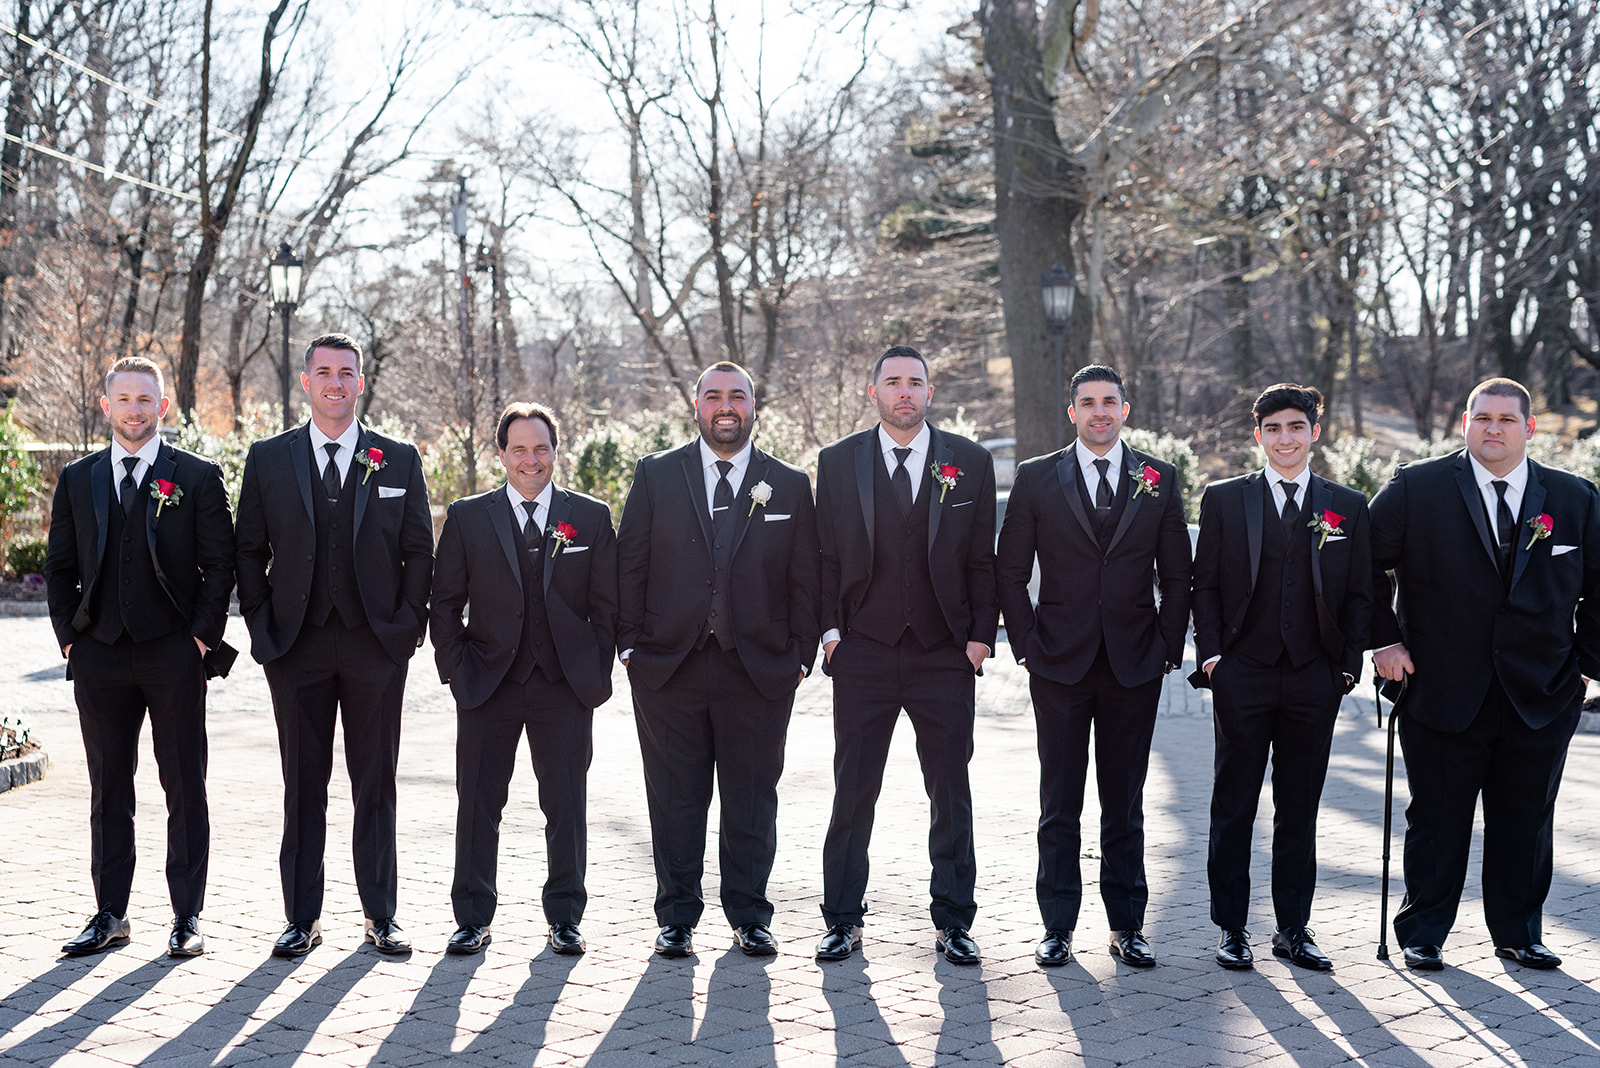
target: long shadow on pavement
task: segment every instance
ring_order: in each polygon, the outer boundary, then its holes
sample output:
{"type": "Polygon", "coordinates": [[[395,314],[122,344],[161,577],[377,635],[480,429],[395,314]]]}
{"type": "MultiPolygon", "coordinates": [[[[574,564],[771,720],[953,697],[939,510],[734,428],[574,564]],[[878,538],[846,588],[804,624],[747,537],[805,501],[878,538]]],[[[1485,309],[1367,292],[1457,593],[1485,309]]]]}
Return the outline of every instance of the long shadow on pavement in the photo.
{"type": "MultiPolygon", "coordinates": [[[[1510,962],[1502,962],[1512,982],[1511,990],[1464,970],[1452,968],[1425,977],[1405,972],[1402,977],[1434,1005],[1437,1012],[1461,1023],[1473,1035],[1490,1028],[1519,1054],[1526,1064],[1546,1064],[1571,1058],[1600,1059],[1600,996],[1581,981],[1558,971],[1532,971],[1510,962]]],[[[1484,1043],[1486,1055],[1493,1048],[1484,1043]]]]}
{"type": "Polygon", "coordinates": [[[725,949],[714,963],[708,986],[705,1011],[695,1036],[695,1049],[710,1051],[702,1060],[711,1061],[710,1052],[737,1055],[741,1068],[769,1068],[776,1065],[775,1038],[770,1015],[772,986],[765,967],[771,961],[746,957],[739,949],[725,949]]]}
{"type": "Polygon", "coordinates": [[[993,1023],[987,985],[979,968],[948,965],[941,961],[935,965],[934,975],[939,984],[939,999],[943,1018],[935,1051],[935,1064],[953,1065],[963,1063],[1001,1065],[1005,1061],[993,1038],[993,1023]]]}
{"type": "Polygon", "coordinates": [[[269,958],[240,980],[215,1004],[179,1034],[168,1040],[154,1052],[143,1058],[143,1062],[157,1062],[191,1054],[219,1052],[241,1034],[258,1008],[303,961],[269,958]]]}
{"type": "Polygon", "coordinates": [[[870,1056],[876,1065],[896,1064],[909,1065],[878,1008],[867,971],[870,964],[863,950],[842,962],[825,964],[822,969],[822,992],[833,1019],[836,1063],[845,1063],[870,1056]],[[881,1051],[893,1051],[893,1060],[886,1060],[881,1051]]]}
{"type": "Polygon", "coordinates": [[[247,1040],[219,1062],[219,1067],[252,1061],[263,1054],[289,1059],[305,1051],[316,1035],[319,1027],[342,1000],[378,962],[379,956],[373,951],[357,950],[338,962],[303,991],[288,1005],[254,1031],[247,1040]]]}
{"type": "Polygon", "coordinates": [[[0,998],[0,1039],[4,1039],[16,1026],[30,1018],[56,996],[71,986],[75,980],[91,971],[94,965],[93,960],[75,959],[60,960],[49,972],[33,979],[0,998]]]}
{"type": "Polygon", "coordinates": [[[1295,1060],[1310,1064],[1338,1064],[1357,1059],[1369,1059],[1388,1068],[1425,1068],[1430,1062],[1407,1046],[1405,1036],[1391,1031],[1387,1023],[1373,1015],[1356,995],[1345,988],[1330,974],[1292,973],[1291,980],[1305,992],[1328,1021],[1332,1022],[1346,1045],[1340,1045],[1287,997],[1273,979],[1255,972],[1224,973],[1223,981],[1230,982],[1236,995],[1259,1021],[1300,1021],[1272,1026],[1269,1033],[1295,1060]]]}
{"type": "MultiPolygon", "coordinates": [[[[116,980],[65,1018],[31,1035],[5,1051],[5,1061],[28,1062],[40,1068],[50,1065],[73,1051],[93,1030],[110,1021],[155,987],[163,977],[174,971],[177,963],[163,955],[116,980]]],[[[59,964],[50,973],[7,996],[3,1007],[11,1010],[14,1000],[21,1004],[33,1002],[35,1009],[60,990],[59,986],[45,984],[76,969],[87,975],[97,957],[84,960],[59,964]]]]}
{"type": "Polygon", "coordinates": [[[442,1057],[450,1056],[461,1002],[475,973],[484,960],[484,953],[468,956],[443,956],[432,968],[405,1013],[385,1037],[370,1062],[375,1065],[404,1061],[415,1051],[442,1057]]]}
{"type": "Polygon", "coordinates": [[[619,1056],[624,1050],[639,1056],[659,1055],[691,1046],[694,1035],[694,972],[690,962],[670,960],[653,953],[627,1001],[596,1049],[590,1062],[598,1068],[625,1059],[619,1056]]]}

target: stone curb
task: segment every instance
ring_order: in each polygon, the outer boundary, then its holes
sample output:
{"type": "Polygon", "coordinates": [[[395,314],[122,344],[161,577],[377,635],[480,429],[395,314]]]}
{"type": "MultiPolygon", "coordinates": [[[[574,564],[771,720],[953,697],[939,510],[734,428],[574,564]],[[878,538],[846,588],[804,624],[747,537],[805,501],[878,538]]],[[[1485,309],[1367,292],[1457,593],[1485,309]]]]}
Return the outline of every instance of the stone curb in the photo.
{"type": "Polygon", "coordinates": [[[48,755],[41,749],[25,756],[0,762],[0,792],[41,780],[50,766],[48,755]]]}

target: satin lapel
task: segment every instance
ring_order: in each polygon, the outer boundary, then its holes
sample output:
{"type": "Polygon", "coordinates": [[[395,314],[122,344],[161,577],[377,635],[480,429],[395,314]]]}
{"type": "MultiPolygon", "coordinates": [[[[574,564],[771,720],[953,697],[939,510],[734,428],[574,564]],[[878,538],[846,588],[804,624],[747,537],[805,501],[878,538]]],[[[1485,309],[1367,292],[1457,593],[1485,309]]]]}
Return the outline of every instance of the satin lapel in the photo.
{"type": "Polygon", "coordinates": [[[1246,526],[1250,568],[1250,590],[1254,590],[1257,580],[1261,553],[1264,517],[1263,512],[1264,506],[1261,474],[1257,472],[1247,476],[1243,488],[1243,503],[1246,526]]]}
{"type": "Polygon", "coordinates": [[[1482,496],[1475,480],[1472,468],[1464,452],[1459,454],[1456,461],[1458,485],[1466,505],[1468,514],[1479,536],[1481,545],[1492,563],[1498,570],[1499,564],[1494,539],[1491,535],[1482,496]]]}
{"type": "MultiPolygon", "coordinates": [[[[1320,517],[1331,507],[1332,493],[1331,485],[1313,473],[1310,478],[1310,496],[1311,516],[1320,517]]],[[[1311,563],[1315,596],[1320,602],[1323,598],[1323,582],[1320,562],[1322,535],[1312,531],[1311,538],[1311,563]]]]}
{"type": "MultiPolygon", "coordinates": [[[[928,543],[930,554],[939,529],[941,517],[944,510],[940,501],[940,497],[944,487],[930,477],[926,482],[926,492],[930,511],[928,543]]],[[[930,442],[931,464],[942,466],[953,463],[953,453],[948,443],[941,434],[930,427],[931,438],[930,442]]]]}
{"type": "Polygon", "coordinates": [[[736,524],[730,556],[736,554],[743,539],[753,520],[754,509],[748,496],[750,488],[764,479],[768,466],[768,457],[758,449],[752,449],[751,459],[747,467],[743,484],[735,497],[735,520],[736,524]]]}
{"type": "Polygon", "coordinates": [[[690,499],[701,528],[708,559],[712,556],[712,537],[711,520],[707,498],[703,470],[699,462],[700,457],[698,439],[680,450],[680,461],[690,499]]]}
{"type": "Polygon", "coordinates": [[[1075,447],[1068,447],[1056,465],[1056,471],[1059,484],[1067,504],[1092,544],[1098,542],[1093,528],[1083,506],[1078,490],[1079,468],[1075,447]]]}
{"type": "Polygon", "coordinates": [[[548,590],[551,582],[557,554],[556,548],[559,543],[554,541],[553,536],[558,524],[566,521],[571,513],[571,501],[567,494],[558,488],[553,488],[549,513],[545,527],[544,545],[545,549],[542,582],[544,590],[548,590]]]}
{"type": "Polygon", "coordinates": [[[878,433],[876,429],[868,432],[856,446],[854,460],[857,489],[869,547],[869,559],[874,550],[875,522],[873,480],[874,449],[878,443],[878,433]]]}
{"type": "MultiPolygon", "coordinates": [[[[350,471],[355,480],[357,496],[355,506],[354,529],[357,536],[359,532],[372,488],[371,471],[352,456],[350,471]]],[[[363,425],[358,434],[354,454],[359,455],[371,446],[372,439],[369,431],[363,425]]]]}
{"type": "Polygon", "coordinates": [[[103,562],[108,530],[108,515],[114,492],[110,474],[111,464],[111,451],[109,446],[91,466],[90,473],[90,489],[97,525],[97,539],[96,562],[103,562]]]}
{"type": "Polygon", "coordinates": [[[1140,505],[1147,494],[1143,493],[1134,494],[1135,477],[1131,472],[1137,470],[1141,471],[1147,458],[1124,445],[1124,455],[1130,462],[1130,466],[1122,473],[1122,482],[1125,490],[1130,496],[1120,521],[1106,549],[1107,554],[1114,549],[1129,528],[1140,505]]]}
{"type": "MultiPolygon", "coordinates": [[[[1542,513],[1546,495],[1545,482],[1542,469],[1530,459],[1528,463],[1529,475],[1526,486],[1522,510],[1525,520],[1534,518],[1542,513]]],[[[1525,521],[1516,527],[1515,538],[1515,552],[1511,585],[1513,589],[1521,578],[1531,556],[1532,542],[1532,531],[1525,521]]]]}
{"type": "MultiPolygon", "coordinates": [[[[156,545],[158,526],[157,508],[154,501],[150,499],[147,492],[142,503],[146,505],[145,514],[147,539],[152,560],[159,578],[165,583],[165,576],[161,574],[159,559],[156,554],[156,545]]],[[[149,485],[154,486],[158,480],[177,481],[172,477],[175,471],[175,454],[171,446],[163,444],[160,448],[150,474],[149,485]]]]}
{"type": "Polygon", "coordinates": [[[310,472],[311,462],[309,432],[309,423],[298,428],[289,441],[290,459],[300,491],[308,522],[314,531],[315,523],[310,472]]]}
{"type": "Polygon", "coordinates": [[[523,585],[520,565],[517,555],[516,541],[512,525],[515,521],[510,502],[502,486],[495,494],[489,505],[490,518],[507,563],[519,587],[523,585]]]}

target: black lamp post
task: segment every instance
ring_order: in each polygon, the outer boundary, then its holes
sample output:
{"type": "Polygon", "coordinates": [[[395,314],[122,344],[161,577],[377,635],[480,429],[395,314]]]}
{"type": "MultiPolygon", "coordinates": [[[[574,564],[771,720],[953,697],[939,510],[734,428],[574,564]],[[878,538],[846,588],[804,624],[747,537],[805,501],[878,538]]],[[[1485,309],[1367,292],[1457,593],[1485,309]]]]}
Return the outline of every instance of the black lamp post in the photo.
{"type": "Polygon", "coordinates": [[[1046,323],[1052,338],[1055,367],[1055,445],[1059,447],[1064,444],[1063,405],[1064,395],[1064,334],[1071,323],[1076,289],[1076,278],[1058,263],[1041,276],[1041,287],[1046,323]]]}
{"type": "Polygon", "coordinates": [[[282,424],[285,431],[291,427],[290,397],[291,387],[290,316],[299,303],[301,292],[303,261],[295,255],[290,245],[285,241],[280,243],[269,263],[269,285],[273,302],[280,315],[282,343],[282,424]]]}

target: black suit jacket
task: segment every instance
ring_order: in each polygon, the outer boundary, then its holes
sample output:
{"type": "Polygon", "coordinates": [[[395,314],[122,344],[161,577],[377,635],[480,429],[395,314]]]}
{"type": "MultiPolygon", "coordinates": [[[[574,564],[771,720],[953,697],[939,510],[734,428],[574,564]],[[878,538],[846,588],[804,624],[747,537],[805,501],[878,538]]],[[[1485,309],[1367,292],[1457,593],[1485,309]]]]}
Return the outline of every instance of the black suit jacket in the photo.
{"type": "Polygon", "coordinates": [[[1370,640],[1375,649],[1403,641],[1417,670],[1408,683],[1404,712],[1425,726],[1450,733],[1465,729],[1476,716],[1495,674],[1520,716],[1534,729],[1549,724],[1581,698],[1582,676],[1600,677],[1600,493],[1586,479],[1530,461],[1508,592],[1498,571],[1488,520],[1465,450],[1454,455],[1405,464],[1372,502],[1372,556],[1377,596],[1370,640]],[[1528,520],[1544,513],[1552,517],[1552,536],[1532,542],[1528,520]]]}
{"type": "MultiPolygon", "coordinates": [[[[1129,498],[1105,551],[1101,549],[1078,487],[1080,476],[1076,448],[1072,446],[1019,464],[1000,534],[998,553],[999,594],[1012,650],[1018,660],[1027,659],[1029,671],[1067,686],[1083,680],[1104,641],[1111,669],[1121,686],[1138,686],[1163,676],[1166,664],[1182,663],[1189,608],[1190,548],[1175,468],[1125,446],[1125,464],[1133,471],[1150,465],[1161,475],[1154,495],[1143,491],[1129,498]],[[1027,589],[1036,554],[1040,569],[1039,604],[1033,606],[1027,589]]],[[[1134,476],[1123,471],[1122,493],[1134,493],[1134,476]]]]}
{"type": "MultiPolygon", "coordinates": [[[[460,708],[473,709],[486,702],[503,680],[519,649],[526,600],[513,525],[519,521],[503,488],[455,501],[449,508],[435,555],[430,616],[431,637],[441,681],[448,683],[460,708]]],[[[617,603],[616,540],[608,506],[588,496],[554,487],[545,528],[543,591],[549,626],[564,677],[578,698],[593,709],[611,696],[611,664],[615,646],[617,603]],[[577,530],[569,543],[558,551],[553,534],[561,522],[577,530]]]]}
{"type": "MultiPolygon", "coordinates": [[[[618,531],[619,581],[618,650],[630,652],[630,676],[657,690],[668,681],[696,642],[709,615],[714,578],[710,518],[698,439],[682,447],[644,457],[638,462],[618,531]]],[[[817,622],[818,568],[814,504],[807,474],[755,448],[735,500],[732,558],[729,577],[734,638],[740,658],[754,685],[771,701],[793,692],[801,676],[814,662],[819,631],[817,622]],[[768,503],[752,508],[751,487],[763,481],[773,487],[768,503]]]]}
{"type": "MultiPolygon", "coordinates": [[[[298,636],[305,614],[316,561],[309,426],[305,424],[252,445],[246,458],[236,528],[236,560],[240,607],[252,638],[252,656],[265,664],[286,654],[298,636]]],[[[383,451],[383,468],[371,474],[354,459],[350,485],[354,487],[356,583],[369,626],[394,662],[404,664],[421,642],[426,623],[433,548],[432,525],[420,456],[412,444],[381,436],[363,426],[358,435],[356,453],[375,446],[383,451]]]]}
{"type": "MultiPolygon", "coordinates": [[[[144,528],[159,585],[181,616],[190,622],[190,632],[211,650],[205,661],[209,675],[226,675],[237,654],[223,640],[234,577],[232,525],[221,469],[209,459],[162,444],[146,481],[167,480],[179,486],[182,499],[159,509],[147,489],[133,516],[144,528]]],[[[116,506],[110,447],[70,463],[62,472],[53,499],[45,572],[49,608],[56,637],[63,649],[92,627],[90,609],[106,549],[108,508],[116,506]]]]}
{"type": "MultiPolygon", "coordinates": [[[[993,462],[990,452],[969,439],[930,427],[929,458],[931,464],[953,464],[961,470],[956,486],[941,495],[941,485],[931,480],[918,497],[917,506],[930,508],[928,561],[937,600],[958,647],[974,640],[994,649],[999,620],[994,563],[996,496],[993,462]]],[[[875,530],[873,464],[882,461],[876,425],[826,446],[818,456],[818,536],[821,552],[821,628],[847,634],[854,614],[864,600],[872,575],[875,530]]]]}
{"type": "MultiPolygon", "coordinates": [[[[1210,484],[1203,494],[1195,558],[1193,603],[1197,657],[1200,663],[1225,653],[1238,636],[1257,583],[1264,523],[1278,521],[1266,504],[1263,472],[1259,471],[1210,484]]],[[[1352,679],[1360,677],[1362,652],[1366,648],[1372,610],[1371,529],[1368,505],[1362,493],[1312,473],[1309,482],[1309,508],[1303,509],[1306,524],[1329,509],[1345,518],[1339,525],[1344,534],[1326,539],[1307,527],[1302,533],[1311,539],[1311,569],[1321,645],[1335,665],[1352,679]]],[[[1190,677],[1197,688],[1210,685],[1202,669],[1190,677]]]]}

